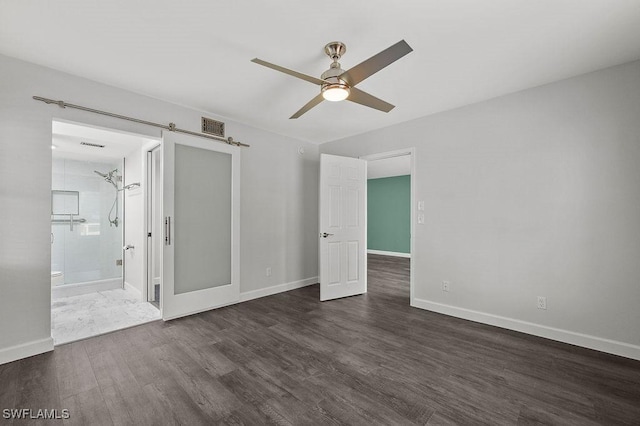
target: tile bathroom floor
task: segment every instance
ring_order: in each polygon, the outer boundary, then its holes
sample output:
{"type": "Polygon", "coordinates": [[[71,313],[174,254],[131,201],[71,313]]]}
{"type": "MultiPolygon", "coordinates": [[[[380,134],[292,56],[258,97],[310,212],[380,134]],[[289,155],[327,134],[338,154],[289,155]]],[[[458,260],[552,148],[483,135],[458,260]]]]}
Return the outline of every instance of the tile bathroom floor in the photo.
{"type": "Polygon", "coordinates": [[[75,296],[56,298],[52,300],[52,336],[56,345],[70,342],[149,322],[160,319],[160,311],[150,303],[141,301],[138,293],[128,289],[115,289],[75,296]]]}

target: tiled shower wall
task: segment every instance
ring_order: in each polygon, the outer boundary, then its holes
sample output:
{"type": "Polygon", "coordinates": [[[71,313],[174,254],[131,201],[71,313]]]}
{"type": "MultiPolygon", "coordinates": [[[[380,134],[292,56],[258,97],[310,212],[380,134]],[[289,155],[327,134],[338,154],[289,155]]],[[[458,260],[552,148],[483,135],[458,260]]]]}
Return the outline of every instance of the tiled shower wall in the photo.
{"type": "MultiPolygon", "coordinates": [[[[122,266],[117,265],[116,261],[122,258],[122,230],[123,225],[122,202],[122,192],[118,194],[119,214],[119,227],[110,226],[108,216],[116,194],[115,188],[101,177],[94,173],[94,169],[104,174],[117,168],[121,174],[122,162],[92,162],[54,158],[52,173],[52,190],[79,191],[79,218],[87,219],[85,223],[75,224],[72,231],[69,224],[52,224],[51,230],[53,235],[51,271],[62,271],[64,275],[64,284],[72,284],[117,278],[122,276],[122,266]]],[[[123,187],[120,181],[117,186],[123,187]]]]}

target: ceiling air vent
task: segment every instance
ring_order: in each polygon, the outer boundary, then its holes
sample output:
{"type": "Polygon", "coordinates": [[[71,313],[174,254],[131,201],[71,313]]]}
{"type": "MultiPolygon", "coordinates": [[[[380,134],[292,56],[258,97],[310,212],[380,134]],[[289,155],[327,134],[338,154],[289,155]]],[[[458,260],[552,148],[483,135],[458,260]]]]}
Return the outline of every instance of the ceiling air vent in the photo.
{"type": "Polygon", "coordinates": [[[223,122],[217,121],[206,117],[202,117],[202,133],[208,134],[224,138],[225,132],[225,126],[223,122]]]}
{"type": "Polygon", "coordinates": [[[103,148],[106,146],[101,144],[92,143],[81,141],[80,144],[82,145],[99,148],[103,148]]]}

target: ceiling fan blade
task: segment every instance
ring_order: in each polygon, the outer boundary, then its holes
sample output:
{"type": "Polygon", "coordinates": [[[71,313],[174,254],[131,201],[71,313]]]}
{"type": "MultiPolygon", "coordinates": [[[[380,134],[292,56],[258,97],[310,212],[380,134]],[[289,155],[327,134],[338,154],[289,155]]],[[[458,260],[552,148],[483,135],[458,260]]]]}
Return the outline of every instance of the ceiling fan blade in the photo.
{"type": "Polygon", "coordinates": [[[324,100],[322,93],[320,93],[305,105],[293,115],[289,118],[292,119],[296,119],[320,103],[324,100]]]}
{"type": "Polygon", "coordinates": [[[301,73],[267,62],[257,58],[255,58],[250,61],[281,72],[298,78],[319,85],[325,84],[327,83],[323,80],[301,73]]]}
{"type": "Polygon", "coordinates": [[[384,50],[350,69],[341,75],[340,78],[346,81],[350,86],[354,86],[387,66],[413,51],[413,50],[403,39],[401,41],[384,50]]]}
{"type": "Polygon", "coordinates": [[[395,106],[382,100],[352,86],[350,90],[350,94],[347,99],[347,100],[375,109],[385,112],[391,111],[395,106]]]}

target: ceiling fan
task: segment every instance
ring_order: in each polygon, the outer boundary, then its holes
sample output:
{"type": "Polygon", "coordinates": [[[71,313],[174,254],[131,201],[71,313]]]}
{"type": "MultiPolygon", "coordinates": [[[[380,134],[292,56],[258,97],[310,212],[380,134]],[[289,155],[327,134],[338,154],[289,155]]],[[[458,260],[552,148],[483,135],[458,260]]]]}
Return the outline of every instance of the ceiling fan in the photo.
{"type": "Polygon", "coordinates": [[[385,112],[392,110],[395,106],[356,88],[357,84],[411,52],[413,49],[403,40],[402,40],[346,71],[342,70],[338,61],[346,51],[346,45],[341,42],[332,42],[327,44],[324,49],[325,53],[331,58],[332,62],[329,69],[323,73],[319,79],[314,77],[285,68],[256,58],[251,61],[320,86],[321,92],[293,115],[289,119],[296,119],[324,100],[333,101],[347,100],[385,112]]]}

